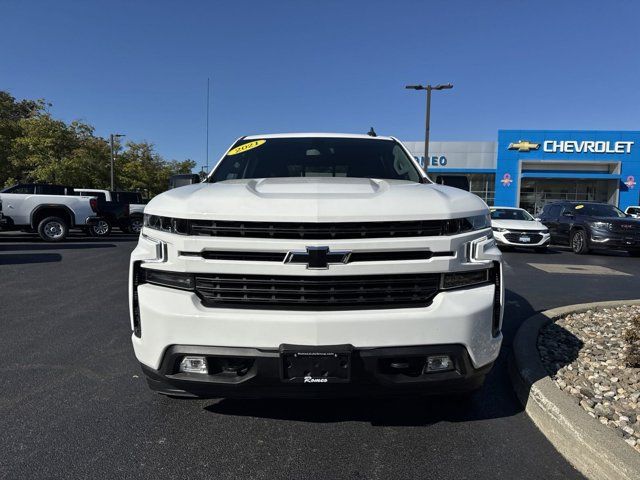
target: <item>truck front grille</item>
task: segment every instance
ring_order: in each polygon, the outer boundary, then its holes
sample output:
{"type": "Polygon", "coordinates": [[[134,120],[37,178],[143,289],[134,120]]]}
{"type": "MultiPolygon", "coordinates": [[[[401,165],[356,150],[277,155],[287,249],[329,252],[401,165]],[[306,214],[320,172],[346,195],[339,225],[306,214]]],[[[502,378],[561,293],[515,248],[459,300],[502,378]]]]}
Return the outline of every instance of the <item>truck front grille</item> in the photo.
{"type": "MultiPolygon", "coordinates": [[[[451,251],[444,251],[434,252],[427,250],[408,250],[406,251],[387,251],[355,252],[351,253],[345,263],[370,262],[404,261],[419,260],[428,260],[434,257],[451,257],[455,256],[455,252],[451,251]]],[[[268,262],[284,262],[287,255],[285,252],[243,251],[222,251],[204,250],[199,252],[179,251],[179,257],[202,258],[208,260],[241,261],[268,262]]]]}
{"type": "Polygon", "coordinates": [[[190,220],[187,227],[190,235],[196,235],[228,237],[264,238],[287,239],[312,239],[316,240],[327,239],[380,238],[435,236],[457,233],[456,229],[460,229],[459,220],[440,220],[418,221],[386,222],[320,223],[299,223],[224,221],[190,220]]]}
{"type": "Polygon", "coordinates": [[[510,242],[515,243],[522,243],[524,246],[528,243],[534,244],[539,243],[542,238],[542,235],[538,233],[526,232],[527,231],[519,233],[507,233],[503,236],[510,242]],[[521,242],[520,239],[522,236],[529,237],[529,242],[521,242]]]}
{"type": "Polygon", "coordinates": [[[266,276],[262,275],[196,274],[195,281],[195,289],[205,306],[210,307],[282,308],[326,310],[335,309],[366,309],[416,307],[429,305],[438,291],[440,274],[379,275],[367,276],[266,276]]]}

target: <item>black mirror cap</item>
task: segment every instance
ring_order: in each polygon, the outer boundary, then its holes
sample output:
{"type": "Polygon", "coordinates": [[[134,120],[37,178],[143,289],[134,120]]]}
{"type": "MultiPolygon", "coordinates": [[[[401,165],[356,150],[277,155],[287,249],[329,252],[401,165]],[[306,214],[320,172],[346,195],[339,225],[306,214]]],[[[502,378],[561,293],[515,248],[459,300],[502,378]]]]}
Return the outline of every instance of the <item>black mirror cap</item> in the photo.
{"type": "Polygon", "coordinates": [[[468,177],[464,175],[438,175],[436,178],[435,183],[453,187],[461,189],[466,191],[470,191],[470,183],[468,177]]]}
{"type": "Polygon", "coordinates": [[[170,177],[169,184],[169,189],[177,188],[183,186],[200,183],[200,176],[197,174],[178,174],[170,177]]]}

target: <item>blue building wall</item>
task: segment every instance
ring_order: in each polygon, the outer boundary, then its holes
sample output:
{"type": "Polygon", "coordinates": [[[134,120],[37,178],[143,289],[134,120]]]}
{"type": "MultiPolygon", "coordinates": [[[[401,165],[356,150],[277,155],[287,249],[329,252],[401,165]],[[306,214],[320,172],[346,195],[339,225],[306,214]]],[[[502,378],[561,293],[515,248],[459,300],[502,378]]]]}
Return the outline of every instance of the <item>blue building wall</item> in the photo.
{"type": "Polygon", "coordinates": [[[500,130],[498,134],[498,149],[495,188],[495,205],[517,206],[521,173],[521,161],[541,162],[572,162],[569,170],[556,171],[552,164],[548,170],[533,170],[523,173],[523,177],[536,178],[609,179],[619,183],[619,207],[624,210],[627,206],[639,204],[640,176],[640,131],[581,131],[537,130],[500,130]],[[609,163],[620,162],[621,168],[619,173],[589,172],[580,168],[580,162],[604,162],[609,163]],[[530,148],[526,151],[528,146],[522,142],[527,142],[530,148]]]}

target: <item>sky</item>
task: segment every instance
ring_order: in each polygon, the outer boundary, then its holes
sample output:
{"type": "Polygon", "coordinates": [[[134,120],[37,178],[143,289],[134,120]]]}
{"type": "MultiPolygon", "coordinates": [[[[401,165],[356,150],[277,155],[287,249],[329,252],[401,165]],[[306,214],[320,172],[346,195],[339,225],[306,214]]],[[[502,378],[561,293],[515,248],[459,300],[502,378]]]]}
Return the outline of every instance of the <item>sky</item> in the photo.
{"type": "Polygon", "coordinates": [[[433,93],[431,140],[496,141],[498,129],[571,129],[638,130],[640,107],[640,2],[626,1],[403,1],[272,0],[268,1],[163,0],[57,1],[0,0],[0,88],[19,98],[43,98],[52,103],[51,114],[66,121],[80,119],[95,126],[97,134],[124,133],[132,141],[149,140],[166,159],[194,159],[200,168],[206,162],[206,83],[211,78],[209,161],[211,166],[240,135],[310,131],[366,133],[372,125],[379,134],[417,141],[424,139],[424,93],[404,89],[405,84],[453,82],[454,89],[433,93]]]}

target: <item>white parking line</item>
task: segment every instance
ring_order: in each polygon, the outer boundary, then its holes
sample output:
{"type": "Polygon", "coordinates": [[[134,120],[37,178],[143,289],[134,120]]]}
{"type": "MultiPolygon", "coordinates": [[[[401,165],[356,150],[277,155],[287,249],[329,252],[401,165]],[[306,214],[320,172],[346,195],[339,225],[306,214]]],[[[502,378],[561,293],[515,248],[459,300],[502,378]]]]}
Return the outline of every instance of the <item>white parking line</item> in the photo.
{"type": "Polygon", "coordinates": [[[606,267],[594,265],[584,265],[562,264],[551,264],[529,263],[530,266],[548,273],[569,274],[603,275],[633,276],[631,274],[606,267]]]}

